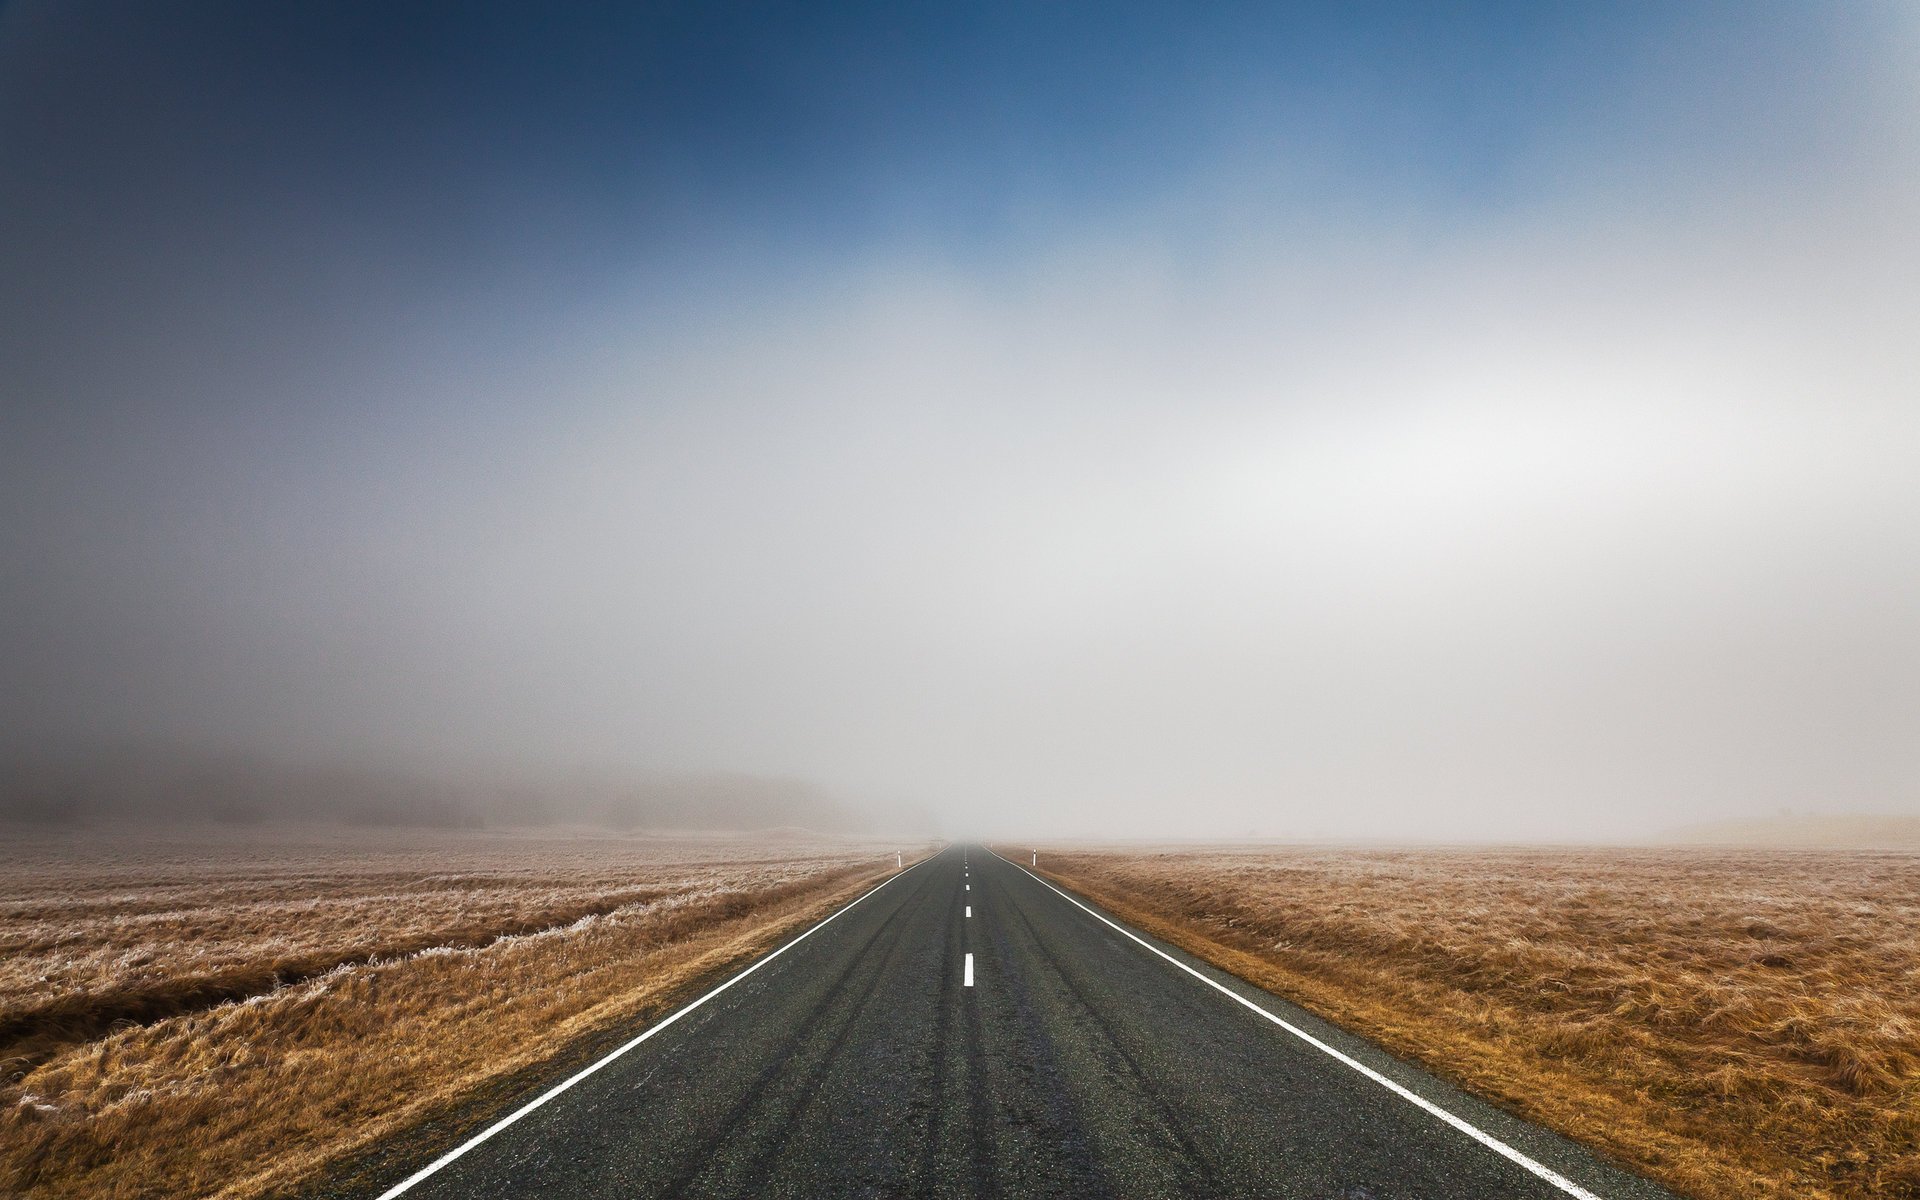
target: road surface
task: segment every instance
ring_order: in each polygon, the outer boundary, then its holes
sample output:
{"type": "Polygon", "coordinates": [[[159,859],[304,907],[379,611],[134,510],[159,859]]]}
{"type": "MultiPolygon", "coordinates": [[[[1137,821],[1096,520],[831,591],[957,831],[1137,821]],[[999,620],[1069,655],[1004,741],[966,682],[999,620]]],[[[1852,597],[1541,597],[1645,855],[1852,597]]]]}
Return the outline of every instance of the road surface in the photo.
{"type": "Polygon", "coordinates": [[[887,882],[696,1007],[496,1130],[382,1188],[388,1200],[481,1200],[510,1197],[1283,1197],[1304,1200],[1671,1200],[1670,1194],[1459,1092],[1261,991],[1116,924],[985,848],[953,846],[887,882]]]}

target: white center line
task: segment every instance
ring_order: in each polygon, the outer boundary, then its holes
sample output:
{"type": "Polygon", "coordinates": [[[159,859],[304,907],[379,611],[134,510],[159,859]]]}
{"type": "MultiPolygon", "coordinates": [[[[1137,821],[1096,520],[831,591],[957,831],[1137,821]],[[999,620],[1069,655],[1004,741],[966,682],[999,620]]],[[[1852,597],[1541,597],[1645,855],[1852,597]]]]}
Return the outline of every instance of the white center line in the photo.
{"type": "Polygon", "coordinates": [[[965,910],[965,914],[966,918],[971,918],[971,906],[967,905],[965,910]]]}
{"type": "Polygon", "coordinates": [[[970,883],[969,883],[965,885],[966,890],[970,892],[970,883]]]}
{"type": "Polygon", "coordinates": [[[1037,882],[1157,956],[1280,1027],[1288,1033],[1413,1104],[1577,1200],[1603,1200],[1597,1194],[1582,1187],[1493,1136],[1271,1012],[1150,943],[1029,870],[1019,868],[1037,882]]]}
{"type": "Polygon", "coordinates": [[[970,988],[974,986],[973,954],[968,952],[965,956],[964,969],[964,986],[970,988]]]}

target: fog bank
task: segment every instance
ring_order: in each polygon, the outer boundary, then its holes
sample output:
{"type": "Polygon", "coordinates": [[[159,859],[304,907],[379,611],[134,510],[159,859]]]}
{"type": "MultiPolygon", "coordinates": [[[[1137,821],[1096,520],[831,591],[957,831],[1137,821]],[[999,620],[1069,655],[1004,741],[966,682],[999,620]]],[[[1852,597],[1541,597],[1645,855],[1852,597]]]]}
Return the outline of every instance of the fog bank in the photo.
{"type": "Polygon", "coordinates": [[[134,804],[165,811],[357,805],[448,820],[593,819],[688,821],[805,823],[900,813],[954,835],[1609,839],[1776,813],[1920,812],[1920,288],[1920,23],[1902,6],[1202,10],[756,8],[732,15],[454,6],[104,8],[24,3],[0,12],[0,757],[111,776],[128,745],[247,765],[199,792],[175,779],[134,804]]]}

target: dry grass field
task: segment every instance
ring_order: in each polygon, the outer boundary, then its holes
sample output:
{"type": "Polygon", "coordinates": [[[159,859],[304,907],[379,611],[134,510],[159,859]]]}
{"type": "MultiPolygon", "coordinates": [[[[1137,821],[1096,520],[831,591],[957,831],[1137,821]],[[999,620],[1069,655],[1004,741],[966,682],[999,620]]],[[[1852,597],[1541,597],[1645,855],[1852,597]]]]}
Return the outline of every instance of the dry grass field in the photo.
{"type": "Polygon", "coordinates": [[[1767,850],[1343,850],[1263,847],[1149,853],[1137,850],[1041,851],[1041,867],[1055,879],[1168,940],[1347,1026],[1516,1111],[1569,1134],[1685,1194],[1707,1200],[1853,1200],[1920,1196],[1920,854],[1767,850]]]}
{"type": "Polygon", "coordinates": [[[659,839],[387,831],[158,838],[43,834],[11,838],[0,864],[0,1195],[37,1197],[251,1197],[286,1188],[324,1164],[447,1107],[472,1087],[536,1064],[572,1039],[657,1008],[691,980],[750,955],[894,868],[890,849],[813,840],[659,839]]]}

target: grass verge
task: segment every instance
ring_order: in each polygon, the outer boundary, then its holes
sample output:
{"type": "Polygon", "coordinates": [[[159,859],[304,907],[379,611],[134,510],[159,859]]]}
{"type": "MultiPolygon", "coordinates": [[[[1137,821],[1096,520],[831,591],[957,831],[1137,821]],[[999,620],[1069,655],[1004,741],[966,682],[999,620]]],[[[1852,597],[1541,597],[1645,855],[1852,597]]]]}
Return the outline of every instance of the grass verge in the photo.
{"type": "Polygon", "coordinates": [[[1837,851],[1341,850],[1273,848],[1172,851],[1041,851],[1043,874],[1151,933],[1361,1034],[1514,1112],[1568,1135],[1681,1193],[1707,1200],[1887,1200],[1920,1197],[1920,855],[1837,851]]]}
{"type": "Polygon", "coordinates": [[[0,1022],[13,1031],[0,1107],[0,1192],[50,1200],[203,1196],[239,1200],[293,1190],[329,1165],[457,1108],[477,1088],[530,1071],[564,1047],[662,1011],[692,983],[746,961],[892,872],[893,856],[849,846],[494,838],[400,847],[338,846],[336,854],[229,846],[125,873],[54,857],[14,866],[0,911],[0,945],[14,951],[0,975],[0,1022]],[[132,997],[164,1007],[138,1021],[116,1016],[102,1035],[99,1011],[126,1012],[132,997]],[[271,967],[295,962],[291,977],[271,967]]]}

